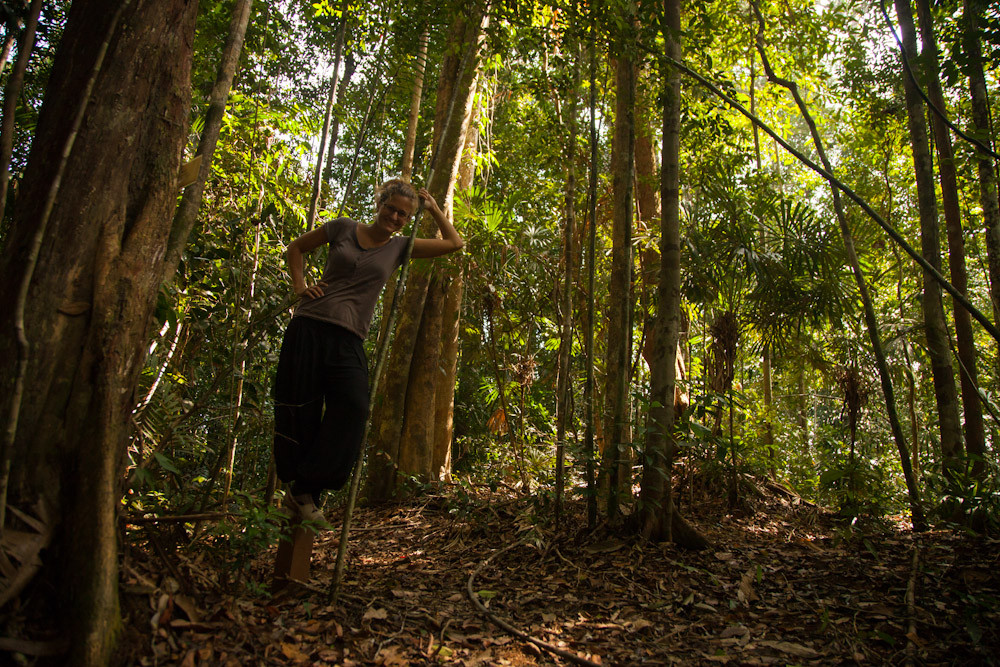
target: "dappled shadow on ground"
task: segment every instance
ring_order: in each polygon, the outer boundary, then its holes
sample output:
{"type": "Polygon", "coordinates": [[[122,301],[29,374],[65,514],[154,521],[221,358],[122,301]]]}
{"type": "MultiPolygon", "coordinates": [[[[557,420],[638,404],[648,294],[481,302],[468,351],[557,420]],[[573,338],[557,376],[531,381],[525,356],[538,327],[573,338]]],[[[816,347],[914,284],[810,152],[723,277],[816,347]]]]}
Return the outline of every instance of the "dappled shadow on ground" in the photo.
{"type": "Polygon", "coordinates": [[[203,543],[169,556],[132,548],[123,576],[128,661],[135,664],[400,665],[418,664],[501,665],[570,664],[493,625],[472,606],[466,592],[469,575],[478,568],[473,592],[492,613],[534,637],[594,663],[609,665],[668,664],[992,664],[1000,655],[1000,542],[941,530],[921,534],[890,527],[863,535],[833,523],[823,512],[783,495],[766,496],[742,516],[730,516],[722,506],[703,500],[685,513],[712,542],[710,550],[686,553],[668,544],[646,544],[606,528],[587,532],[582,503],[571,503],[558,530],[552,525],[552,510],[532,500],[487,493],[477,497],[449,494],[356,511],[344,591],[336,606],[326,603],[339,531],[322,534],[316,541],[311,581],[273,597],[260,588],[269,584],[275,548],[255,554],[249,587],[241,585],[237,594],[222,594],[208,546],[203,543]]]}

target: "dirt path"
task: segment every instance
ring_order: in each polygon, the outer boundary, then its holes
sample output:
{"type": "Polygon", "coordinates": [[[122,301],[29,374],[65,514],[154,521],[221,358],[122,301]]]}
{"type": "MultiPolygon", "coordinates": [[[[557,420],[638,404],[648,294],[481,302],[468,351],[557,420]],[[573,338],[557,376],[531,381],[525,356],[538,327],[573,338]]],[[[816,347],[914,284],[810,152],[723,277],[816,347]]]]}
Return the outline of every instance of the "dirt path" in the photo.
{"type": "MultiPolygon", "coordinates": [[[[572,507],[562,532],[547,526],[550,508],[539,509],[528,500],[462,497],[425,498],[417,504],[361,509],[356,514],[344,596],[336,607],[327,606],[325,593],[333,569],[337,533],[326,533],[316,540],[311,584],[272,598],[262,591],[223,596],[213,589],[210,557],[181,555],[175,567],[191,593],[139,589],[125,595],[132,600],[128,637],[132,663],[147,665],[373,665],[447,664],[462,665],[539,665],[570,664],[492,625],[472,606],[465,591],[469,575],[491,556],[474,581],[475,594],[493,613],[531,635],[590,661],[606,665],[709,664],[769,665],[806,664],[993,664],[1000,655],[1000,541],[968,538],[949,532],[913,533],[887,530],[864,538],[833,530],[817,511],[774,499],[749,518],[728,517],[720,508],[702,506],[692,520],[714,542],[711,549],[696,553],[679,551],[670,545],[643,545],[621,535],[580,531],[582,507],[572,507]]],[[[155,583],[161,559],[134,560],[126,577],[155,583]]],[[[268,583],[274,548],[256,555],[249,582],[268,583]]]]}

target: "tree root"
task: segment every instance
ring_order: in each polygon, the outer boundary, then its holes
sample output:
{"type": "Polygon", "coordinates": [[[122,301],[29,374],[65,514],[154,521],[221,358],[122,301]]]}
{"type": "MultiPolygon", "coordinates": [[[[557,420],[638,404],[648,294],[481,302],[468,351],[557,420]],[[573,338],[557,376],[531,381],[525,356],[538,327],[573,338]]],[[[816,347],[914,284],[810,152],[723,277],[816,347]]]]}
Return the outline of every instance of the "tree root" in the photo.
{"type": "MultiPolygon", "coordinates": [[[[679,547],[687,550],[698,551],[711,547],[710,541],[680,515],[675,507],[674,511],[670,512],[671,523],[670,528],[670,540],[679,547]]],[[[662,512],[654,516],[646,538],[654,542],[664,541],[668,538],[662,512]]],[[[635,512],[627,518],[627,528],[637,534],[643,534],[642,512],[635,512]]]]}
{"type": "Polygon", "coordinates": [[[474,581],[479,572],[496,557],[518,546],[523,545],[526,541],[522,540],[498,551],[482,562],[470,575],[467,581],[467,593],[470,600],[479,612],[485,616],[490,622],[504,630],[544,650],[577,664],[595,667],[599,667],[600,663],[594,662],[569,651],[557,647],[531,636],[496,616],[485,607],[479,599],[474,590],[474,581]]]}

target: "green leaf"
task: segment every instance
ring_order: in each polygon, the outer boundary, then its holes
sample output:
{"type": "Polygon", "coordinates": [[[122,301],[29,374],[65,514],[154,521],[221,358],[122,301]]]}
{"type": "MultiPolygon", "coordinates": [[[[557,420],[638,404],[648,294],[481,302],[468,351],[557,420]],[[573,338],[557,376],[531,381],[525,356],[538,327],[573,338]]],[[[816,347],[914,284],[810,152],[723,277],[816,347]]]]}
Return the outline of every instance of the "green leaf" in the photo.
{"type": "Polygon", "coordinates": [[[821,484],[828,485],[844,477],[844,470],[828,470],[821,474],[820,479],[821,484]]]}
{"type": "Polygon", "coordinates": [[[155,451],[154,456],[156,460],[161,467],[169,472],[179,475],[181,475],[181,471],[175,466],[173,464],[170,458],[163,454],[155,451]]]}

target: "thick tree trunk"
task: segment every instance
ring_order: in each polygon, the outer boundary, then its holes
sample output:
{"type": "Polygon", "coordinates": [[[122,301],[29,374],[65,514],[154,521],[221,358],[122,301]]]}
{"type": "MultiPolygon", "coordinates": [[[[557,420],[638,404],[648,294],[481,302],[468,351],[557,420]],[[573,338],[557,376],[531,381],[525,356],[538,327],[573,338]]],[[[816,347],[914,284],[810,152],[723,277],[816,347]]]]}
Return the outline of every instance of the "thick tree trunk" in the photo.
{"type": "MultiPolygon", "coordinates": [[[[385,501],[395,492],[400,464],[411,455],[399,451],[401,447],[427,446],[433,434],[433,427],[421,428],[428,438],[419,443],[400,439],[409,417],[428,422],[433,418],[433,393],[427,406],[418,406],[408,398],[418,333],[424,313],[431,276],[429,266],[417,264],[413,269],[403,298],[380,401],[373,412],[366,497],[372,502],[385,501]]],[[[472,109],[474,83],[478,69],[480,40],[486,16],[475,16],[470,21],[460,16],[453,25],[454,42],[461,45],[458,53],[447,58],[443,64],[439,85],[435,136],[440,138],[432,176],[428,188],[447,211],[450,205],[472,109]]],[[[433,372],[437,369],[436,362],[440,355],[440,348],[436,341],[426,349],[421,349],[417,357],[418,365],[425,356],[434,356],[433,372]]],[[[424,235],[433,235],[437,231],[430,216],[425,216],[424,235]]],[[[436,328],[440,339],[440,309],[438,309],[436,328]]]]}
{"type": "MultiPolygon", "coordinates": [[[[450,480],[452,460],[452,445],[454,425],[454,402],[458,365],[460,323],[464,291],[465,261],[459,266],[449,263],[443,267],[442,274],[448,282],[442,316],[440,374],[438,386],[435,395],[434,423],[435,427],[433,445],[432,472],[439,473],[444,480],[450,480]]],[[[478,127],[470,122],[466,137],[462,161],[459,168],[458,189],[465,190],[472,186],[476,175],[476,156],[478,151],[479,135],[478,127]]]]}
{"type": "Polygon", "coordinates": [[[611,165],[613,195],[612,262],[609,286],[609,312],[608,316],[604,419],[605,444],[601,469],[602,481],[599,486],[604,497],[608,517],[613,520],[619,515],[622,497],[630,490],[624,472],[627,450],[631,445],[629,422],[630,351],[631,333],[630,329],[632,294],[632,227],[635,139],[634,109],[636,84],[635,67],[625,44],[620,44],[621,49],[616,66],[616,107],[611,165]]]}
{"type": "MultiPolygon", "coordinates": [[[[953,300],[953,310],[958,360],[960,364],[959,374],[964,421],[964,433],[967,453],[976,460],[974,465],[980,474],[984,471],[985,433],[982,408],[978,391],[977,354],[970,312],[953,300]]],[[[931,117],[936,147],[943,208],[946,225],[951,282],[961,293],[967,296],[968,284],[965,262],[965,248],[961,217],[955,161],[949,128],[941,117],[932,112],[931,117]]],[[[939,56],[929,0],[917,0],[920,31],[924,57],[922,61],[926,75],[929,99],[942,113],[946,108],[940,81],[938,60],[939,56]]]]}
{"type": "Polygon", "coordinates": [[[426,289],[426,297],[422,310],[416,338],[415,351],[411,360],[406,388],[403,427],[398,447],[397,472],[405,477],[413,477],[422,482],[437,481],[432,469],[433,451],[432,447],[435,425],[433,421],[439,364],[441,357],[442,313],[448,285],[435,270],[426,289]]]}
{"type": "MultiPolygon", "coordinates": [[[[462,300],[461,268],[455,262],[441,261],[434,264],[418,333],[416,349],[421,351],[411,362],[409,385],[407,389],[403,431],[399,449],[399,471],[425,481],[436,481],[451,471],[442,469],[450,457],[450,428],[446,439],[439,418],[444,418],[445,425],[451,423],[457,365],[458,318],[462,300]]],[[[459,187],[470,187],[474,175],[474,166],[466,156],[474,148],[478,135],[471,123],[466,122],[458,175],[459,187]]],[[[446,216],[454,215],[450,199],[445,208],[446,216]]]]}
{"type": "Polygon", "coordinates": [[[452,445],[454,426],[454,401],[458,364],[458,355],[461,312],[464,290],[464,266],[448,266],[449,271],[445,278],[451,282],[445,287],[445,301],[442,315],[440,368],[438,386],[435,391],[434,422],[431,469],[433,478],[440,478],[446,481],[450,479],[452,464],[452,445]]]}
{"type": "MultiPolygon", "coordinates": [[[[115,641],[118,625],[116,509],[129,413],[135,406],[134,392],[148,342],[148,324],[164,270],[164,250],[171,227],[181,153],[185,142],[190,101],[190,71],[197,2],[184,0],[135,0],[123,12],[96,82],[86,118],[77,135],[49,219],[33,279],[25,325],[32,344],[20,423],[14,444],[10,502],[26,510],[43,504],[54,525],[44,578],[31,600],[45,606],[43,616],[70,639],[70,662],[85,665],[106,665],[115,641]]],[[[46,92],[6,253],[0,261],[0,275],[5,285],[18,285],[36,221],[41,219],[53,177],[104,38],[123,3],[117,0],[78,0],[72,4],[46,92]]],[[[0,344],[0,381],[5,388],[11,380],[12,356],[6,334],[0,344]]],[[[0,295],[0,324],[5,332],[10,328],[9,290],[0,295]]]]}
{"type": "MultiPolygon", "coordinates": [[[[962,433],[949,339],[940,286],[931,273],[925,270],[923,276],[922,306],[928,355],[930,359],[940,430],[942,462],[946,473],[950,475],[961,469],[963,456],[962,433]]],[[[941,267],[937,204],[932,162],[928,141],[923,102],[910,76],[903,76],[909,130],[917,187],[921,237],[921,253],[924,259],[939,272],[941,267]]],[[[912,12],[909,0],[894,0],[906,57],[919,81],[923,70],[919,65],[912,12]]]]}

